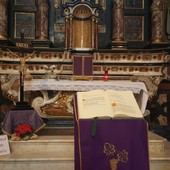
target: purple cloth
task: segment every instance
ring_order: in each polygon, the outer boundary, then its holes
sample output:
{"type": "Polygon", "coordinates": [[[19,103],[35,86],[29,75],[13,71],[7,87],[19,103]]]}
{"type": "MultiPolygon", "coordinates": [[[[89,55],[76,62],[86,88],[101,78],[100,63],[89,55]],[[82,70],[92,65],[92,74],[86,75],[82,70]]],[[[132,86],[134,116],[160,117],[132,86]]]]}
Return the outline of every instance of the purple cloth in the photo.
{"type": "Polygon", "coordinates": [[[92,55],[80,55],[76,54],[75,56],[74,54],[74,62],[73,62],[74,64],[73,69],[74,67],[73,73],[74,75],[81,76],[92,76],[93,72],[93,61],[92,63],[93,58],[92,55]]]}
{"type": "Polygon", "coordinates": [[[14,133],[14,129],[20,124],[30,124],[33,129],[34,132],[36,132],[45,126],[45,125],[42,119],[35,110],[13,110],[6,114],[6,115],[3,121],[2,127],[2,131],[7,134],[10,135],[14,133]]]}
{"type": "Polygon", "coordinates": [[[101,119],[97,120],[97,125],[95,137],[91,136],[91,132],[93,125],[93,119],[81,119],[77,121],[75,120],[75,170],[115,170],[114,165],[111,169],[110,160],[117,161],[116,170],[149,170],[149,164],[148,143],[148,139],[147,134],[148,130],[146,121],[143,119],[101,119]]]}

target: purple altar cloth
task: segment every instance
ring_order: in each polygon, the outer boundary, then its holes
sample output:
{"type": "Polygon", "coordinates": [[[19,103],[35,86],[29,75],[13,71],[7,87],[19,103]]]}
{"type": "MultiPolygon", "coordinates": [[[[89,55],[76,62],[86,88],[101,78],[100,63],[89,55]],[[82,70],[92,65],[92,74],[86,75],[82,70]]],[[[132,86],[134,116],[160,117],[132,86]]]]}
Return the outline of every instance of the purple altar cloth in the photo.
{"type": "Polygon", "coordinates": [[[14,133],[14,129],[15,129],[17,125],[22,124],[30,124],[33,129],[33,130],[35,133],[41,129],[45,126],[45,124],[42,119],[35,110],[13,110],[9,112],[8,112],[5,117],[2,124],[2,129],[3,133],[7,134],[8,135],[12,135],[14,133]]]}
{"type": "Polygon", "coordinates": [[[93,119],[79,119],[75,118],[75,170],[149,170],[149,158],[148,149],[147,122],[143,119],[97,119],[97,125],[96,132],[95,136],[91,136],[91,132],[93,124],[93,119]]]}

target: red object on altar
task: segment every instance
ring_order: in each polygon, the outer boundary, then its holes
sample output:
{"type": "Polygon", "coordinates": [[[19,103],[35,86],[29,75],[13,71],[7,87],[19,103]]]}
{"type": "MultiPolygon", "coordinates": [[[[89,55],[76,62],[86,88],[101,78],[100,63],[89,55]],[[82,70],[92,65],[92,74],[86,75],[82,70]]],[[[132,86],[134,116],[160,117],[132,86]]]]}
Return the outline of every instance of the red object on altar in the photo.
{"type": "Polygon", "coordinates": [[[104,80],[107,81],[109,77],[108,73],[108,69],[105,69],[104,72],[104,80]]]}

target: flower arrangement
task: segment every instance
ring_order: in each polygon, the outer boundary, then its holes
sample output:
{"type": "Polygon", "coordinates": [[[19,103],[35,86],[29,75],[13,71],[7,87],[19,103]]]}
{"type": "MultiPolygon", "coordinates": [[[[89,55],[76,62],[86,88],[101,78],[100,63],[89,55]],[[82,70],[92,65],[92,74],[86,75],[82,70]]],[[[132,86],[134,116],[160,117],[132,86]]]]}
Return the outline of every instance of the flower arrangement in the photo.
{"type": "Polygon", "coordinates": [[[35,134],[34,133],[32,128],[31,125],[27,124],[20,124],[15,128],[15,132],[13,135],[12,133],[11,140],[24,140],[35,139],[39,137],[35,134]]]}

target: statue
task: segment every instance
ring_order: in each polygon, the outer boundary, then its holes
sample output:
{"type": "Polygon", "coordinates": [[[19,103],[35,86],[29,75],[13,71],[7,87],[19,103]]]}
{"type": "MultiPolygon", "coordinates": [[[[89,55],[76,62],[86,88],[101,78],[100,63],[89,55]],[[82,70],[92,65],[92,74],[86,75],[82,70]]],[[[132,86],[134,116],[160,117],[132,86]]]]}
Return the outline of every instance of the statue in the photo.
{"type": "Polygon", "coordinates": [[[20,51],[22,52],[17,54],[13,52],[8,49],[9,52],[14,56],[18,58],[19,58],[20,62],[20,66],[19,70],[20,74],[20,102],[23,102],[24,100],[24,81],[26,73],[26,68],[25,63],[26,65],[26,60],[30,57],[34,55],[35,51],[29,55],[27,56],[25,55],[23,51],[20,51]]]}
{"type": "Polygon", "coordinates": [[[21,74],[21,78],[23,83],[25,78],[26,72],[26,66],[25,63],[26,65],[26,60],[31,57],[35,54],[35,51],[29,55],[27,56],[28,55],[24,55],[23,51],[20,51],[22,52],[17,54],[9,50],[8,50],[13,56],[19,58],[20,62],[20,66],[19,70],[21,74]]]}

